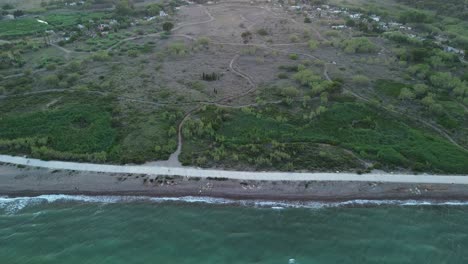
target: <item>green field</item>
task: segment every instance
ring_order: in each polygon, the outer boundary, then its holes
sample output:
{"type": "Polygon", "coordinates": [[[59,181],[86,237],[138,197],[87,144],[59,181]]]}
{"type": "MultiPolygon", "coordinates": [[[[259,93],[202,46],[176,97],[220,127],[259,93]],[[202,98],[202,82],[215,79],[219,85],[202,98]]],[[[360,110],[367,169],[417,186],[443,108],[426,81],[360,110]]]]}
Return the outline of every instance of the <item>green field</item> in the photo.
{"type": "MultiPolygon", "coordinates": [[[[356,160],[345,156],[339,159],[339,148],[350,149],[361,158],[378,161],[378,165],[386,168],[403,167],[418,171],[427,171],[457,173],[465,173],[468,169],[468,153],[452,145],[444,139],[411,126],[399,117],[389,115],[368,105],[360,103],[335,103],[328,111],[310,122],[305,122],[294,114],[284,111],[255,111],[248,113],[241,111],[228,111],[223,122],[214,125],[214,134],[205,133],[200,136],[191,136],[184,157],[188,163],[195,162],[206,154],[206,160],[213,159],[209,154],[221,148],[224,152],[218,159],[218,164],[232,164],[232,156],[236,156],[239,161],[248,165],[262,167],[264,164],[282,168],[288,163],[292,163],[291,169],[298,169],[323,166],[328,168],[351,167],[356,167],[356,160]],[[290,153],[289,158],[286,154],[283,159],[275,160],[275,145],[286,144],[281,146],[279,152],[290,153]],[[316,154],[322,151],[322,155],[308,155],[303,151],[311,146],[317,148],[316,154]],[[327,144],[328,152],[318,148],[318,143],[327,144]],[[288,121],[279,121],[273,117],[281,115],[288,121]],[[223,138],[210,146],[206,145],[214,139],[223,138]],[[267,160],[257,163],[255,159],[260,157],[267,160]],[[350,163],[337,165],[337,161],[350,163]],[[329,151],[333,146],[337,146],[334,151],[329,151]]],[[[200,118],[208,120],[205,116],[210,113],[203,113],[200,118]]]]}
{"type": "Polygon", "coordinates": [[[0,149],[13,154],[31,154],[36,157],[51,159],[63,159],[93,161],[128,162],[140,163],[150,159],[165,159],[176,149],[176,141],[175,134],[166,132],[175,128],[178,116],[162,110],[145,111],[138,109],[124,115],[116,112],[118,107],[116,98],[99,96],[87,93],[74,92],[76,93],[67,93],[19,97],[0,101],[0,110],[2,114],[0,118],[0,149]],[[59,99],[55,102],[57,95],[59,99]]]}
{"type": "Polygon", "coordinates": [[[108,18],[109,14],[102,12],[75,12],[71,13],[56,13],[33,16],[31,15],[25,17],[21,17],[13,20],[0,20],[0,38],[9,38],[29,35],[34,34],[43,34],[44,31],[49,30],[58,30],[66,28],[75,27],[81,23],[85,23],[89,20],[97,20],[105,18],[108,18]],[[49,24],[38,23],[37,19],[45,21],[49,24]]]}

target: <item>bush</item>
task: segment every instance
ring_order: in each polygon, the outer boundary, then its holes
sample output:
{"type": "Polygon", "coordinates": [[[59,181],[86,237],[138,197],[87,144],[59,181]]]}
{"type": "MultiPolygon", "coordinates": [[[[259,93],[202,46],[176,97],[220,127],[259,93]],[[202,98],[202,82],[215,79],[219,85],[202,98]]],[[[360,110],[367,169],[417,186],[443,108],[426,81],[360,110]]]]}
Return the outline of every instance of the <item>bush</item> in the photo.
{"type": "Polygon", "coordinates": [[[282,96],[287,96],[285,97],[293,98],[299,95],[299,91],[296,87],[292,86],[289,86],[287,87],[282,88],[280,92],[282,96]]]}
{"type": "Polygon", "coordinates": [[[293,79],[294,79],[300,82],[300,84],[305,85],[311,86],[313,84],[322,81],[322,78],[318,75],[316,74],[312,71],[308,69],[304,69],[293,75],[293,79]]]}
{"type": "Polygon", "coordinates": [[[257,34],[262,35],[260,36],[264,36],[268,35],[268,33],[266,29],[262,28],[258,30],[257,29],[257,34]]]}
{"type": "Polygon", "coordinates": [[[47,76],[46,75],[43,79],[46,84],[50,86],[58,86],[60,80],[59,79],[57,75],[53,74],[47,76]]]}
{"type": "Polygon", "coordinates": [[[291,60],[297,60],[298,59],[298,55],[296,54],[290,54],[289,57],[291,60]]]}
{"type": "Polygon", "coordinates": [[[182,42],[179,42],[175,43],[171,43],[168,47],[169,50],[171,54],[179,55],[183,55],[187,52],[185,44],[182,42]]]}
{"type": "Polygon", "coordinates": [[[295,34],[292,34],[292,36],[291,34],[289,38],[290,42],[291,42],[295,43],[299,41],[299,37],[295,34]]]}
{"type": "Polygon", "coordinates": [[[318,47],[318,42],[314,40],[309,40],[308,42],[308,46],[311,51],[313,51],[317,49],[318,47]]]}
{"type": "Polygon", "coordinates": [[[413,100],[415,98],[415,94],[408,88],[404,87],[406,88],[402,88],[401,90],[398,98],[401,100],[413,100]]]}
{"type": "Polygon", "coordinates": [[[108,52],[104,51],[100,51],[95,53],[91,56],[91,57],[93,61],[106,61],[110,60],[110,57],[108,52]]]}
{"type": "Polygon", "coordinates": [[[363,75],[355,75],[354,77],[353,75],[352,82],[356,85],[363,86],[367,86],[371,83],[370,82],[369,78],[363,75]]]}
{"type": "Polygon", "coordinates": [[[428,86],[424,84],[417,84],[413,86],[413,88],[414,92],[417,97],[421,97],[425,95],[426,94],[428,90],[428,86]]]}
{"type": "Polygon", "coordinates": [[[173,23],[166,21],[168,22],[164,22],[162,26],[163,30],[167,32],[170,32],[173,28],[174,27],[173,23]]]}
{"type": "Polygon", "coordinates": [[[211,41],[208,37],[201,37],[197,39],[197,44],[203,46],[208,46],[211,41]]]}
{"type": "Polygon", "coordinates": [[[457,77],[451,76],[453,75],[449,72],[440,72],[433,74],[430,78],[431,84],[435,87],[442,90],[446,90],[450,91],[454,88],[460,85],[461,85],[461,81],[457,77]]]}

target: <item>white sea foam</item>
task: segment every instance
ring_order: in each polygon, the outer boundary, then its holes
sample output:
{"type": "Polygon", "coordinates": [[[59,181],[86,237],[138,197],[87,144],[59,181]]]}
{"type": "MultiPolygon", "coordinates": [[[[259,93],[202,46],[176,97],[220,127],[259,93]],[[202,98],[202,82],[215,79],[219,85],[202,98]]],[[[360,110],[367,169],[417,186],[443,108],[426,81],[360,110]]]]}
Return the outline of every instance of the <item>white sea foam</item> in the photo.
{"type": "Polygon", "coordinates": [[[361,199],[338,202],[311,201],[307,202],[279,201],[247,200],[237,200],[221,198],[188,196],[182,197],[157,197],[135,196],[97,196],[75,195],[62,195],[42,195],[34,197],[10,197],[0,196],[0,208],[10,214],[18,212],[28,206],[44,203],[64,202],[69,201],[92,203],[100,203],[105,204],[144,201],[157,203],[170,202],[198,203],[215,204],[224,204],[245,206],[263,208],[269,208],[279,210],[289,208],[304,208],[315,209],[335,207],[386,206],[384,205],[405,206],[468,206],[468,201],[440,201],[418,200],[367,200],[361,199]]]}

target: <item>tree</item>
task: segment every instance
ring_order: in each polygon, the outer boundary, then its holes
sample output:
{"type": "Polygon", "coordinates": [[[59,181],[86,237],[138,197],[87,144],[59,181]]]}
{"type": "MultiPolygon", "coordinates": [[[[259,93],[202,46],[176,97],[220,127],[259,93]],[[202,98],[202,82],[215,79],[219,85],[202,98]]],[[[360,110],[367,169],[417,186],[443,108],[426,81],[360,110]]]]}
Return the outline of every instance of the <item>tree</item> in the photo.
{"type": "Polygon", "coordinates": [[[461,97],[462,99],[467,96],[468,96],[468,86],[466,82],[461,82],[453,89],[453,93],[457,96],[461,97]]]}
{"type": "Polygon", "coordinates": [[[416,95],[416,96],[420,97],[424,96],[427,92],[428,90],[428,86],[424,84],[417,84],[415,85],[414,85],[413,89],[416,95]]]}
{"type": "Polygon", "coordinates": [[[320,97],[321,103],[325,104],[328,103],[328,93],[326,92],[322,92],[320,95],[320,97]]]}
{"type": "Polygon", "coordinates": [[[2,6],[3,11],[4,10],[9,10],[14,8],[14,6],[8,3],[4,4],[2,6]]]}
{"type": "Polygon", "coordinates": [[[402,100],[413,100],[415,98],[415,94],[409,89],[405,87],[406,88],[402,88],[400,92],[399,99],[402,100]]]}
{"type": "Polygon", "coordinates": [[[429,94],[421,100],[421,103],[426,106],[430,108],[431,106],[435,104],[435,101],[432,94],[429,94]]]}
{"type": "Polygon", "coordinates": [[[155,16],[159,15],[160,11],[162,10],[161,7],[157,4],[152,4],[148,6],[147,5],[146,12],[148,16],[155,16]]]}
{"type": "Polygon", "coordinates": [[[250,31],[246,31],[241,33],[241,37],[243,40],[244,44],[248,43],[248,41],[252,39],[252,33],[250,31]]]}
{"type": "Polygon", "coordinates": [[[120,15],[124,16],[129,15],[132,13],[133,9],[134,8],[132,3],[128,0],[121,0],[116,4],[116,8],[115,9],[117,14],[120,15]]]}
{"type": "Polygon", "coordinates": [[[315,116],[319,116],[327,111],[327,108],[324,106],[320,106],[316,109],[315,114],[315,116]]]}
{"type": "Polygon", "coordinates": [[[451,90],[456,87],[461,83],[460,79],[453,77],[451,73],[449,72],[439,72],[434,74],[430,77],[430,79],[431,83],[434,87],[446,90],[451,90]]]}
{"type": "Polygon", "coordinates": [[[20,10],[15,10],[13,13],[13,14],[15,18],[20,17],[24,15],[24,11],[20,10]]]}
{"type": "Polygon", "coordinates": [[[291,98],[295,97],[299,94],[299,90],[295,87],[293,86],[289,86],[284,88],[281,90],[281,95],[285,96],[289,98],[291,98]]]}
{"type": "Polygon", "coordinates": [[[174,127],[170,127],[170,129],[168,131],[168,135],[169,137],[174,136],[177,132],[175,128],[174,127]]]}
{"type": "Polygon", "coordinates": [[[173,23],[172,23],[168,21],[166,22],[164,22],[162,26],[163,30],[167,32],[170,32],[173,28],[174,27],[173,23]]]}

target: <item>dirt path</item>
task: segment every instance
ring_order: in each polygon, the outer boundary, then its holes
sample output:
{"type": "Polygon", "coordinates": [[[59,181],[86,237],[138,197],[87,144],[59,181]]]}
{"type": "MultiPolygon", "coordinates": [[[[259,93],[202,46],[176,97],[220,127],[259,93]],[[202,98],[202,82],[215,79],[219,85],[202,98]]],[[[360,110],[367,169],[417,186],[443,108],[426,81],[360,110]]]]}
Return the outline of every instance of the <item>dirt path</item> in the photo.
{"type": "Polygon", "coordinates": [[[0,162],[19,165],[46,168],[52,170],[66,170],[96,172],[135,174],[158,175],[210,178],[222,178],[244,180],[283,181],[342,181],[349,182],[353,181],[362,182],[384,182],[407,183],[457,184],[468,184],[468,175],[429,175],[425,174],[421,175],[407,174],[378,173],[362,174],[362,175],[351,173],[309,173],[287,172],[264,172],[242,171],[235,171],[208,169],[204,169],[188,167],[141,166],[135,165],[112,165],[85,163],[54,161],[46,161],[6,155],[0,155],[0,162]]]}

